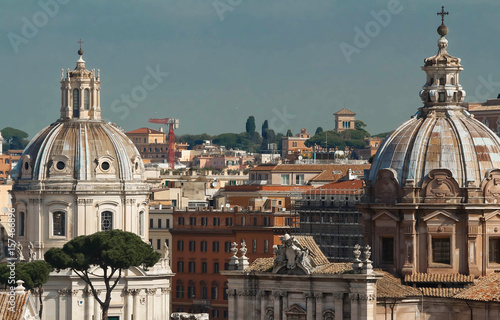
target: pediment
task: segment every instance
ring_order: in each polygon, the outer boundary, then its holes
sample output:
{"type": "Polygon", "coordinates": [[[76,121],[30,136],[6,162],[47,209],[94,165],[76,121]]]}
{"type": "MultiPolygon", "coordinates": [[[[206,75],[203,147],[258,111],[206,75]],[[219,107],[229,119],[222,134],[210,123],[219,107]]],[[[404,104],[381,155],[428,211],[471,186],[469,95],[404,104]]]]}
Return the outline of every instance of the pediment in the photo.
{"type": "Polygon", "coordinates": [[[485,221],[487,221],[494,218],[500,219],[500,210],[496,210],[498,211],[495,211],[485,215],[484,217],[485,221]]]}
{"type": "Polygon", "coordinates": [[[423,217],[424,222],[425,221],[437,219],[439,217],[443,217],[454,221],[457,222],[459,221],[459,218],[453,214],[450,213],[445,211],[435,211],[423,217]]]}
{"type": "Polygon", "coordinates": [[[290,315],[305,315],[307,314],[306,310],[301,307],[301,306],[297,304],[293,304],[293,305],[284,310],[285,314],[290,315]]]}
{"type": "Polygon", "coordinates": [[[386,219],[389,218],[395,221],[399,221],[399,218],[395,215],[392,213],[388,211],[384,211],[377,213],[372,219],[373,221],[376,220],[386,219]]]}

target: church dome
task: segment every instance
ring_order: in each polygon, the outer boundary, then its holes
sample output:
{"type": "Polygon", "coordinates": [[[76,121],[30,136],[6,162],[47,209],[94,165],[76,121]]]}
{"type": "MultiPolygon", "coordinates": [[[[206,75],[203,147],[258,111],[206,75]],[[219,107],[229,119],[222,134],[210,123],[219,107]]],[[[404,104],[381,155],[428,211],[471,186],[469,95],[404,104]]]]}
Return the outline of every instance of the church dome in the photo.
{"type": "Polygon", "coordinates": [[[145,181],[144,167],[139,153],[132,141],[117,127],[101,120],[99,71],[85,69],[85,62],[82,58],[83,51],[79,51],[80,57],[74,70],[62,71],[61,80],[61,88],[62,94],[60,119],[46,127],[33,138],[22,155],[15,172],[16,178],[19,182],[25,180],[64,182],[69,180],[82,181],[145,181]]]}
{"type": "Polygon", "coordinates": [[[491,130],[471,116],[461,104],[465,97],[465,92],[459,83],[459,72],[463,70],[459,59],[448,54],[447,50],[448,42],[445,37],[448,30],[443,23],[438,31],[441,37],[438,41],[438,53],[426,59],[422,69],[426,72],[427,80],[419,94],[424,104],[414,116],[388,136],[376,155],[367,181],[375,190],[374,200],[380,202],[391,202],[406,197],[412,188],[422,189],[420,196],[438,195],[442,180],[447,183],[446,188],[451,196],[460,197],[460,188],[480,188],[489,177],[494,168],[500,168],[500,140],[491,130]],[[431,182],[434,178],[438,182],[431,182]]]}

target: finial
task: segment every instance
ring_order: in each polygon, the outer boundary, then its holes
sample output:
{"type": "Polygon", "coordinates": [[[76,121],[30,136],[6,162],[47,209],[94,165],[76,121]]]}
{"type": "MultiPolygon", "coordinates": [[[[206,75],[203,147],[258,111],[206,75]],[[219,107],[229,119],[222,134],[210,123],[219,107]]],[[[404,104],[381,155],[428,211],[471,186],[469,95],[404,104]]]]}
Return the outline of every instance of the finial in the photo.
{"type": "Polygon", "coordinates": [[[80,44],[80,50],[79,48],[78,53],[81,57],[83,55],[84,51],[82,49],[82,43],[84,43],[80,37],[80,40],[76,42],[80,44]]]}
{"type": "Polygon", "coordinates": [[[443,37],[448,33],[448,29],[446,25],[444,23],[444,17],[445,15],[449,15],[449,12],[444,11],[444,6],[442,6],[441,12],[438,12],[437,15],[441,15],[442,22],[440,26],[438,27],[437,31],[440,36],[443,37]]]}

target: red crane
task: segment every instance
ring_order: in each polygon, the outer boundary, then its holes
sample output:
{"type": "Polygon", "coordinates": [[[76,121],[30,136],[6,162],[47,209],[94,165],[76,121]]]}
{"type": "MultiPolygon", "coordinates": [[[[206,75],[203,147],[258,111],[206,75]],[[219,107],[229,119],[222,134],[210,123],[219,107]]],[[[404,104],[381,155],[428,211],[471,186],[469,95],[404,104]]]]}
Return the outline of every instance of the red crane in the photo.
{"type": "Polygon", "coordinates": [[[149,121],[150,123],[163,124],[169,124],[168,143],[167,161],[170,169],[175,169],[175,136],[174,129],[178,129],[179,127],[179,119],[169,118],[158,119],[154,119],[150,118],[149,121]]]}

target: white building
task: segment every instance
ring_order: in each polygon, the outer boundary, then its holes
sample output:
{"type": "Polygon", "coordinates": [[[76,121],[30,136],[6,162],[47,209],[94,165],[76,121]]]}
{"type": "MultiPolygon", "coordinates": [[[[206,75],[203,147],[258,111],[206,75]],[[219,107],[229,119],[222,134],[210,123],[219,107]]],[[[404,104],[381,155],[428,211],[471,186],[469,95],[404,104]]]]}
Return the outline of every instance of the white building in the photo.
{"type": "MultiPolygon", "coordinates": [[[[23,256],[43,260],[44,253],[53,247],[60,247],[75,237],[113,229],[119,229],[137,234],[145,241],[149,240],[147,222],[149,218],[148,200],[150,192],[145,176],[145,171],[140,155],[133,143],[116,127],[105,123],[101,118],[99,70],[86,70],[81,48],[75,70],[63,71],[61,75],[61,99],[60,118],[39,132],[26,148],[17,167],[13,189],[13,206],[16,212],[16,240],[24,247],[23,256]],[[28,252],[28,246],[32,243],[34,248],[28,252]]],[[[129,269],[113,294],[110,319],[140,319],[168,319],[170,312],[170,280],[173,275],[166,260],[162,261],[148,271],[137,268],[129,269]]],[[[44,319],[99,319],[100,311],[96,302],[88,296],[88,289],[76,275],[68,271],[52,275],[44,290],[44,319]]]]}

